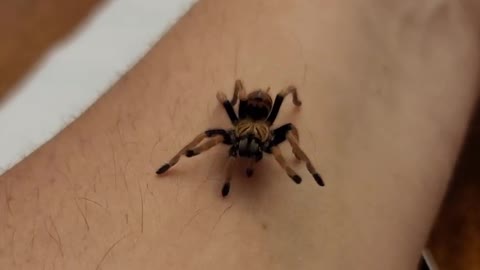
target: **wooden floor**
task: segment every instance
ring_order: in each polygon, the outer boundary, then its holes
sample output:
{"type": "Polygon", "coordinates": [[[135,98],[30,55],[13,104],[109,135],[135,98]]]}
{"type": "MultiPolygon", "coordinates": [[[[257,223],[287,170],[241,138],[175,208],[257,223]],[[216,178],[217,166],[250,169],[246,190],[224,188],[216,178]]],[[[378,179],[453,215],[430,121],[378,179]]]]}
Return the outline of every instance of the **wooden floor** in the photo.
{"type": "MultiPolygon", "coordinates": [[[[0,45],[0,99],[4,96],[8,89],[22,78],[51,46],[70,33],[101,0],[35,0],[31,1],[9,0],[0,1],[0,34],[2,38],[0,45]]],[[[480,134],[480,108],[476,115],[469,138],[458,164],[452,185],[437,223],[433,231],[429,245],[435,259],[442,270],[480,269],[480,134]]]]}

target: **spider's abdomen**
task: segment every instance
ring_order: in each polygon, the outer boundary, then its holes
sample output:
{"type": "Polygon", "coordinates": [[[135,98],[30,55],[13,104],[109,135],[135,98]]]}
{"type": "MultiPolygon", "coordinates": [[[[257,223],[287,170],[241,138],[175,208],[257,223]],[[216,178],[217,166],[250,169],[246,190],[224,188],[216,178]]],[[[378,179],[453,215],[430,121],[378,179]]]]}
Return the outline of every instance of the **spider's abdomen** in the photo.
{"type": "Polygon", "coordinates": [[[272,108],[272,100],[270,96],[267,91],[257,90],[252,92],[248,95],[246,104],[246,108],[245,112],[248,117],[255,120],[263,120],[267,119],[272,108]]]}

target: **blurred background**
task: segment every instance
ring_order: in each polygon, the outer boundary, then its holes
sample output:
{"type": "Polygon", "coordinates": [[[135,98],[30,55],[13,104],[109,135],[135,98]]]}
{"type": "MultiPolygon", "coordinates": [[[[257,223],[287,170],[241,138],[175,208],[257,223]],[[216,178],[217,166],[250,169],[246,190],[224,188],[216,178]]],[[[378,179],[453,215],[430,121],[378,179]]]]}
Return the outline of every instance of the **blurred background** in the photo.
{"type": "MultiPolygon", "coordinates": [[[[126,0],[105,1],[99,0],[74,1],[70,0],[8,0],[0,2],[0,93],[0,175],[44,143],[77,117],[96,100],[133,65],[141,58],[171,25],[188,10],[195,0],[144,0],[140,1],[126,0]]],[[[470,127],[469,134],[457,164],[449,191],[425,252],[425,258],[440,269],[480,269],[480,205],[477,201],[480,196],[479,170],[480,150],[480,111],[478,108],[470,127]]],[[[419,268],[427,270],[424,261],[419,268]]]]}

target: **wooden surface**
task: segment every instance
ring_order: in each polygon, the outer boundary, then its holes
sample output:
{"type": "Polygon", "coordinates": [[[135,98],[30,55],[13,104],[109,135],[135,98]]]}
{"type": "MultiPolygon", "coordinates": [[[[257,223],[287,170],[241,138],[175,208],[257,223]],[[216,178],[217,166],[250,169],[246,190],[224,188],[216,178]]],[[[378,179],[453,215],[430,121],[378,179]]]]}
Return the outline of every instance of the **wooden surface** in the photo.
{"type": "MultiPolygon", "coordinates": [[[[38,0],[32,1],[10,0],[0,1],[0,32],[3,38],[0,44],[0,100],[10,87],[25,75],[46,51],[51,46],[71,32],[101,0],[68,1],[64,0],[38,0]]],[[[451,189],[446,199],[437,223],[433,231],[429,247],[442,270],[455,269],[480,269],[480,178],[480,110],[477,111],[475,120],[472,124],[472,130],[457,167],[451,189]]]]}
{"type": "Polygon", "coordinates": [[[2,0],[0,3],[0,32],[1,36],[0,49],[0,100],[12,86],[27,73],[52,44],[64,37],[72,31],[100,0],[35,0],[31,1],[19,0],[2,0]]]}

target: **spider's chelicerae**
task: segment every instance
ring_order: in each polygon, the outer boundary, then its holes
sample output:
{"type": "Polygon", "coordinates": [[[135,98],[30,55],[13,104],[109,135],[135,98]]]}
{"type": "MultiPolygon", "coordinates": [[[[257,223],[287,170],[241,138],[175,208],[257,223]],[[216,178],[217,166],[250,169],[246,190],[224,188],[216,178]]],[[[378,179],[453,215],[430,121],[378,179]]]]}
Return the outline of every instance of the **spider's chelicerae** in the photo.
{"type": "Polygon", "coordinates": [[[287,140],[292,147],[292,151],[296,158],[305,162],[308,170],[319,185],[324,187],[324,182],[312,164],[309,158],[299,146],[299,137],[297,129],[293,124],[289,123],[272,130],[271,127],[277,116],[284,99],[287,95],[292,94],[294,105],[300,106],[301,102],[298,97],[296,86],[290,86],[280,92],[273,101],[267,90],[255,90],[247,95],[246,91],[241,80],[236,80],[233,97],[230,102],[222,91],[217,93],[217,99],[224,107],[233,125],[233,129],[209,129],[195,137],[192,141],[180,150],[172,159],[157,170],[156,174],[163,174],[178,162],[181,156],[193,157],[221,143],[231,146],[229,152],[229,157],[227,165],[225,182],[221,192],[224,197],[229,194],[234,162],[239,157],[250,159],[245,174],[249,177],[253,175],[255,163],[261,160],[264,152],[273,155],[279,164],[293,181],[298,184],[302,181],[301,177],[287,164],[278,145],[287,140]],[[238,117],[233,107],[237,102],[239,100],[238,117]],[[205,143],[200,144],[205,138],[209,138],[205,143]]]}

